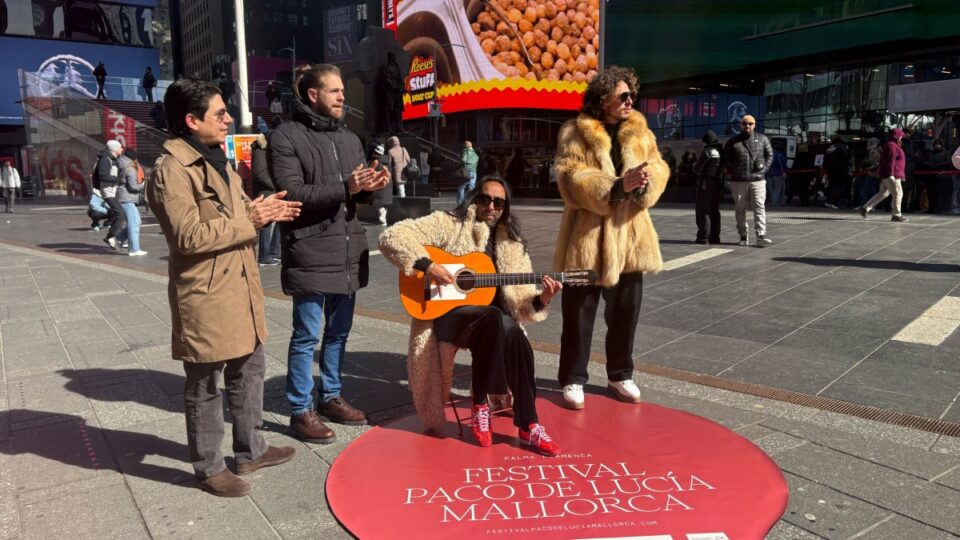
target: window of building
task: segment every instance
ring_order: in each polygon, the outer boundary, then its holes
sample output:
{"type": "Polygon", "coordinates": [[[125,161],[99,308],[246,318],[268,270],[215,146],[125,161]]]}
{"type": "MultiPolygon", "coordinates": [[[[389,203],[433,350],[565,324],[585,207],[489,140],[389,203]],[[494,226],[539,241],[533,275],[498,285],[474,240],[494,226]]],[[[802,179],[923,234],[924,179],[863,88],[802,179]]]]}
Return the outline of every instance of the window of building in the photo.
{"type": "Polygon", "coordinates": [[[309,26],[309,19],[307,15],[303,15],[302,18],[302,25],[305,26],[309,26]]]}

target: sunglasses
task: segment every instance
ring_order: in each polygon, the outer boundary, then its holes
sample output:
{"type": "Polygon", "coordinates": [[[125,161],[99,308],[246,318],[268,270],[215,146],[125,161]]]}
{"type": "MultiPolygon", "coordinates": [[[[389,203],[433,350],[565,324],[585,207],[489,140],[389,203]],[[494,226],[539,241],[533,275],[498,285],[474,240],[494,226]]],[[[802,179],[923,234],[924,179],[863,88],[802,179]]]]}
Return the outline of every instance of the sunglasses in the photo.
{"type": "Polygon", "coordinates": [[[475,198],[475,202],[481,207],[487,207],[492,203],[495,210],[502,210],[506,203],[506,199],[497,197],[492,197],[486,194],[480,194],[475,198]]]}
{"type": "Polygon", "coordinates": [[[626,103],[628,99],[631,101],[636,101],[636,92],[623,92],[616,96],[621,103],[626,103]]]}

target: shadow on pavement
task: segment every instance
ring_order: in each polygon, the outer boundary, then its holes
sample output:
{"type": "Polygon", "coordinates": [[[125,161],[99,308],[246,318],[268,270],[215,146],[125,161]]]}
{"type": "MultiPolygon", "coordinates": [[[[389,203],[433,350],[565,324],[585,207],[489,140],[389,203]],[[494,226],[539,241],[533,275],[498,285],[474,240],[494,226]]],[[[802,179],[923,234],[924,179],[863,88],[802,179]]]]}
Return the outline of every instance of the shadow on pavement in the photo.
{"type": "Polygon", "coordinates": [[[829,258],[797,257],[775,257],[771,260],[785,262],[799,263],[817,266],[838,266],[875,269],[883,269],[922,272],[960,272],[960,265],[952,264],[928,263],[915,263],[904,261],[872,260],[864,260],[829,258]]]}
{"type": "Polygon", "coordinates": [[[29,454],[70,466],[93,470],[111,470],[153,481],[174,485],[182,483],[193,478],[193,474],[183,470],[146,463],[147,456],[156,456],[185,463],[188,458],[188,451],[185,445],[153,435],[114,429],[109,429],[88,425],[81,416],[17,409],[7,412],[0,413],[0,424],[5,424],[14,418],[19,422],[42,421],[44,425],[26,430],[13,432],[9,445],[0,445],[0,452],[13,456],[29,454]]]}
{"type": "Polygon", "coordinates": [[[48,243],[44,244],[38,244],[37,247],[46,249],[50,249],[59,252],[77,254],[115,254],[120,255],[120,253],[103,244],[99,245],[95,244],[75,243],[48,243]]]}

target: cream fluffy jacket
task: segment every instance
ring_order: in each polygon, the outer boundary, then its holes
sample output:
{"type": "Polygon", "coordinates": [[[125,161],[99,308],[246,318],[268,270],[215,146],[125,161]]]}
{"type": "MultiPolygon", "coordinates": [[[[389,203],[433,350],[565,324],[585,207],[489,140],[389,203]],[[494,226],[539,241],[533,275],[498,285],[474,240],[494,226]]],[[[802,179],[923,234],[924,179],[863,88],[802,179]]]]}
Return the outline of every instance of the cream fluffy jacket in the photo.
{"type": "Polygon", "coordinates": [[[653,133],[649,130],[642,114],[635,111],[620,126],[617,136],[620,142],[623,168],[617,172],[610,157],[611,139],[601,121],[584,114],[566,122],[559,132],[557,156],[555,162],[558,185],[565,204],[554,256],[554,270],[593,269],[599,275],[598,285],[609,287],[615,285],[623,273],[638,272],[658,272],[663,265],[657,235],[647,209],[656,203],[666,186],[669,175],[668,165],[661,159],[653,133]],[[618,177],[626,171],[645,162],[650,179],[646,189],[641,196],[629,194],[624,201],[610,203],[611,190],[618,177]]]}
{"type": "MultiPolygon", "coordinates": [[[[418,219],[401,221],[384,231],[379,238],[380,249],[383,255],[403,272],[409,274],[414,272],[413,263],[428,255],[422,245],[432,245],[458,256],[473,252],[484,252],[491,230],[485,223],[476,221],[476,206],[470,205],[465,220],[461,221],[445,212],[439,211],[418,219]]],[[[444,422],[444,408],[450,392],[454,359],[457,349],[452,343],[439,343],[434,335],[432,322],[413,319],[411,323],[408,356],[408,378],[416,409],[427,429],[439,429],[444,422]]],[[[496,265],[499,273],[526,273],[533,272],[529,256],[521,243],[509,239],[506,226],[501,224],[496,227],[496,265]]],[[[532,302],[539,293],[536,285],[513,285],[502,287],[503,302],[510,315],[519,323],[544,320],[548,310],[535,311],[532,302]]]]}

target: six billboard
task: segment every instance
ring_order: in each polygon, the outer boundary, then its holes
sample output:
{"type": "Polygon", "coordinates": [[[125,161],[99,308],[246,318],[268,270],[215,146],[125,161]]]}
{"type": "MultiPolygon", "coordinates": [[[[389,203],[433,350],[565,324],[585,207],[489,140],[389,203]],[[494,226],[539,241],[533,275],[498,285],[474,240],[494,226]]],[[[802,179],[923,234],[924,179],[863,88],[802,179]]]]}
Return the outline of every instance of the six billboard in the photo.
{"type": "Polygon", "coordinates": [[[429,102],[440,101],[444,113],[493,108],[532,108],[574,110],[579,108],[586,83],[598,71],[600,51],[600,0],[491,0],[466,2],[459,0],[383,0],[384,26],[395,32],[399,43],[410,56],[410,74],[406,81],[404,119],[427,116],[429,102]]]}

